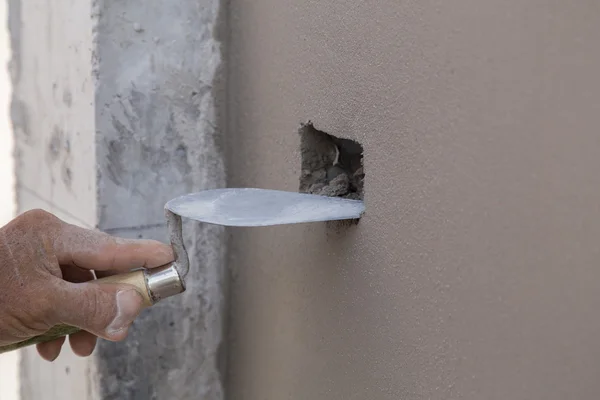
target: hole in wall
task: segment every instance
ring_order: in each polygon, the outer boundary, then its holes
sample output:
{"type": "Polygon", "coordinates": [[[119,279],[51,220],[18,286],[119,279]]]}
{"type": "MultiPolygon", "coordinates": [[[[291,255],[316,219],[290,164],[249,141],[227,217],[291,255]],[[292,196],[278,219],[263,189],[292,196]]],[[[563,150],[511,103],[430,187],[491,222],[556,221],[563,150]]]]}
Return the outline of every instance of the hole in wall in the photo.
{"type": "Polygon", "coordinates": [[[301,138],[301,170],[299,192],[335,197],[364,200],[364,184],[363,149],[361,144],[353,140],[336,137],[315,128],[312,123],[301,124],[299,131],[301,138]]]}

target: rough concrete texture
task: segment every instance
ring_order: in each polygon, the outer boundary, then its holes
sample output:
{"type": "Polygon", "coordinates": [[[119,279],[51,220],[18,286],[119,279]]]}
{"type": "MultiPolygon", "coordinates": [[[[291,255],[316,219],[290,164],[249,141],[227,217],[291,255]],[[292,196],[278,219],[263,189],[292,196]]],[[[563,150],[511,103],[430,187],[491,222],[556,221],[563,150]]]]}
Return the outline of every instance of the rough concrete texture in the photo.
{"type": "MultiPolygon", "coordinates": [[[[224,186],[225,181],[215,96],[218,92],[221,51],[216,29],[220,15],[220,2],[216,0],[193,2],[183,0],[172,2],[131,0],[123,2],[100,1],[95,11],[97,20],[95,74],[98,83],[95,98],[96,105],[98,176],[98,228],[124,236],[167,239],[163,207],[168,200],[178,195],[203,189],[224,186]]],[[[183,399],[194,398],[219,399],[223,397],[218,362],[222,326],[223,230],[215,227],[190,224],[185,227],[191,264],[186,293],[156,306],[144,313],[136,323],[130,339],[125,344],[101,343],[97,354],[102,399],[183,399]]]]}
{"type": "MultiPolygon", "coordinates": [[[[132,0],[117,2],[31,1],[10,0],[10,24],[14,57],[10,65],[14,86],[12,119],[15,126],[19,212],[32,207],[42,207],[69,221],[125,237],[141,237],[168,240],[162,206],[174,196],[205,188],[224,186],[225,178],[219,139],[222,115],[217,114],[222,62],[218,26],[222,14],[219,0],[161,2],[132,0]]],[[[99,398],[104,399],[222,399],[219,365],[222,328],[224,235],[219,228],[188,224],[185,231],[192,264],[186,293],[143,312],[125,343],[100,342],[91,362],[62,355],[56,364],[44,364],[31,349],[25,352],[22,365],[23,399],[99,398]]]]}
{"type": "Polygon", "coordinates": [[[364,195],[363,191],[364,185],[363,149],[361,145],[355,141],[338,138],[316,129],[311,123],[303,124],[299,130],[301,137],[300,143],[301,161],[301,167],[299,192],[335,197],[341,197],[353,199],[363,199],[364,195]]]}
{"type": "Polygon", "coordinates": [[[598,260],[600,256],[600,143],[598,127],[600,89],[599,2],[494,0],[352,2],[348,1],[233,0],[230,70],[230,185],[297,190],[301,168],[298,123],[312,119],[316,128],[336,136],[355,139],[364,146],[366,212],[358,225],[337,233],[322,224],[232,230],[231,247],[232,286],[228,387],[230,399],[531,399],[598,398],[600,393],[598,345],[600,296],[598,260]]]}

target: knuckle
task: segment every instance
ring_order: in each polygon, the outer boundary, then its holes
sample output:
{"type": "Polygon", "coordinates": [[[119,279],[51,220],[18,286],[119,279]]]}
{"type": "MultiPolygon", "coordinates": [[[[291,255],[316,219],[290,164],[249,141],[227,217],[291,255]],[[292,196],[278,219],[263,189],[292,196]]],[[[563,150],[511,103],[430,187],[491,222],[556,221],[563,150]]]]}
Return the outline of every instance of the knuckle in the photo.
{"type": "Polygon", "coordinates": [[[14,220],[21,229],[30,229],[31,227],[44,228],[54,227],[60,225],[61,220],[52,214],[42,209],[35,209],[25,212],[18,217],[14,220]]]}
{"type": "Polygon", "coordinates": [[[24,220],[31,221],[39,221],[37,222],[47,221],[51,220],[55,218],[52,214],[42,209],[32,209],[22,214],[21,216],[24,220]]]}

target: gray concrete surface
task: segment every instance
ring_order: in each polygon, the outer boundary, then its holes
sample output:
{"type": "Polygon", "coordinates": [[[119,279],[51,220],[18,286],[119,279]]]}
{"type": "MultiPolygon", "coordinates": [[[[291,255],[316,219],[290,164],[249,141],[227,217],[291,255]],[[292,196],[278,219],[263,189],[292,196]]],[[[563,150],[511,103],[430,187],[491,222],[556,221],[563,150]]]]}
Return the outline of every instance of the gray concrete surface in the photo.
{"type": "MultiPolygon", "coordinates": [[[[98,228],[123,237],[140,237],[167,240],[163,206],[169,199],[182,194],[225,185],[225,174],[217,110],[222,60],[217,28],[221,12],[219,0],[195,2],[183,0],[173,2],[132,0],[123,2],[102,2],[98,9],[95,74],[98,83],[95,97],[96,143],[98,163],[98,228]]],[[[223,397],[218,360],[222,337],[223,299],[221,290],[224,268],[224,232],[220,228],[190,224],[185,227],[191,264],[186,293],[156,306],[141,315],[129,340],[123,345],[104,342],[98,347],[98,366],[103,399],[190,399],[194,398],[219,399],[223,397]]]]}
{"type": "Polygon", "coordinates": [[[354,2],[344,1],[232,0],[229,93],[230,185],[297,190],[300,171],[298,124],[311,119],[319,130],[360,141],[365,147],[365,215],[358,226],[336,231],[325,224],[232,230],[230,261],[233,277],[228,389],[231,399],[532,399],[597,398],[600,394],[598,345],[600,201],[600,144],[598,135],[600,48],[600,3],[513,0],[405,1],[354,2]]]}
{"type": "MultiPolygon", "coordinates": [[[[10,67],[14,89],[10,114],[15,128],[18,212],[41,207],[72,223],[103,230],[124,237],[167,238],[162,205],[174,196],[203,188],[224,186],[225,180],[222,152],[218,141],[222,116],[218,114],[222,61],[218,27],[221,16],[220,1],[126,1],[120,2],[30,1],[9,0],[9,22],[13,55],[10,67]]],[[[223,397],[219,368],[223,299],[221,288],[224,260],[224,236],[222,230],[191,224],[185,227],[192,264],[187,293],[146,311],[136,323],[127,342],[117,344],[101,342],[91,359],[76,359],[68,350],[54,364],[43,363],[30,348],[24,352],[21,367],[22,399],[183,399],[192,398],[219,399],[223,397]]]]}

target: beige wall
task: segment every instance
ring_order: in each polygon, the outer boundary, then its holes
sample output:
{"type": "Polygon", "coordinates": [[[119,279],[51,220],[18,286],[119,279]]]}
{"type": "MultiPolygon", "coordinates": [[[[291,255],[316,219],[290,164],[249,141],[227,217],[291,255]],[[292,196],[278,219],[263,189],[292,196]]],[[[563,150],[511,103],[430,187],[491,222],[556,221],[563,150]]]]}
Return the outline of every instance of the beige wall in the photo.
{"type": "Polygon", "coordinates": [[[364,143],[367,213],[358,226],[339,232],[322,224],[233,230],[231,264],[233,274],[229,390],[232,399],[555,399],[600,397],[600,126],[600,3],[596,1],[507,0],[407,1],[341,1],[233,0],[230,18],[233,30],[230,49],[230,185],[297,190],[300,163],[298,123],[311,119],[319,129],[364,143]]]}

